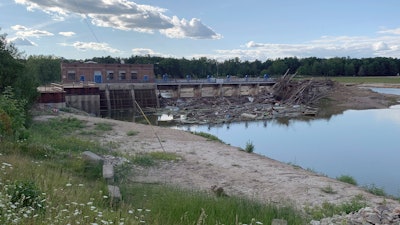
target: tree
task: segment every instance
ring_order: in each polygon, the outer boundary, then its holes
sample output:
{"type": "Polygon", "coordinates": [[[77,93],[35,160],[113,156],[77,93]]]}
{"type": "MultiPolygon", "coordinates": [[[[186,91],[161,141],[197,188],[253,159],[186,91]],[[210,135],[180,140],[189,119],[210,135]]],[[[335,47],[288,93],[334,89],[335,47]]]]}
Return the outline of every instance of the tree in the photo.
{"type": "Polygon", "coordinates": [[[40,85],[49,84],[47,83],[55,82],[59,82],[61,78],[61,69],[60,67],[61,59],[57,57],[53,56],[46,56],[40,55],[38,56],[31,56],[27,59],[26,64],[26,73],[30,76],[36,78],[40,85]]]}
{"type": "Polygon", "coordinates": [[[9,85],[0,95],[0,141],[4,137],[10,137],[21,138],[24,134],[26,118],[26,111],[24,110],[26,102],[25,100],[17,99],[14,94],[12,89],[9,85]]]}
{"type": "Polygon", "coordinates": [[[7,86],[14,86],[17,79],[19,75],[23,72],[24,68],[23,64],[16,59],[20,56],[17,50],[14,46],[13,44],[7,43],[5,34],[1,34],[3,35],[0,35],[0,93],[4,91],[7,86]]]}

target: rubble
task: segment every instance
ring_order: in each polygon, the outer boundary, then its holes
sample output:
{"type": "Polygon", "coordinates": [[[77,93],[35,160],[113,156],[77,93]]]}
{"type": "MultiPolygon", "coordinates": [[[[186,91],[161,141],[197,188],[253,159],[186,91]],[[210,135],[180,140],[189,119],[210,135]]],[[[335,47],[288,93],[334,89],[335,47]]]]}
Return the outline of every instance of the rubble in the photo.
{"type": "Polygon", "coordinates": [[[334,86],[334,82],[329,80],[303,80],[299,81],[293,80],[293,76],[282,76],[273,87],[271,93],[262,93],[258,95],[252,96],[220,97],[186,98],[172,99],[174,98],[160,98],[160,102],[161,110],[159,110],[158,115],[166,114],[175,122],[187,124],[213,124],[237,122],[241,121],[264,120],[275,118],[291,117],[289,118],[308,116],[315,116],[318,112],[318,108],[314,106],[321,98],[325,97],[334,86]]]}
{"type": "Polygon", "coordinates": [[[350,224],[354,225],[375,224],[396,224],[396,225],[400,224],[400,207],[393,208],[383,205],[381,205],[374,208],[369,207],[363,208],[356,212],[345,215],[336,215],[332,217],[326,218],[319,221],[314,220],[309,223],[312,225],[323,225],[350,224]]]}

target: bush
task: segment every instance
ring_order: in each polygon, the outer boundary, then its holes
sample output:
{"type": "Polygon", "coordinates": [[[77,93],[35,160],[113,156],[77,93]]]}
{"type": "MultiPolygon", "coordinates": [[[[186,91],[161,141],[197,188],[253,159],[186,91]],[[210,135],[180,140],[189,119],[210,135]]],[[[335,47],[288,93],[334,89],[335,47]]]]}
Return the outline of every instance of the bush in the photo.
{"type": "Polygon", "coordinates": [[[245,149],[244,150],[249,153],[253,153],[254,152],[254,148],[255,148],[253,143],[250,141],[249,140],[246,144],[245,149]]]}
{"type": "Polygon", "coordinates": [[[383,188],[376,187],[375,183],[370,185],[364,186],[365,189],[369,192],[375,195],[380,196],[385,196],[387,195],[383,188]]]}
{"type": "Polygon", "coordinates": [[[352,177],[348,175],[342,175],[336,178],[336,179],[342,182],[354,185],[357,185],[357,181],[352,177]]]}
{"type": "Polygon", "coordinates": [[[45,208],[43,204],[45,199],[41,196],[41,192],[34,182],[30,181],[16,181],[14,185],[8,190],[8,193],[11,197],[10,203],[11,201],[15,206],[20,208],[25,207],[32,207],[35,209],[42,209],[44,210],[45,208]]]}
{"type": "Polygon", "coordinates": [[[14,94],[12,87],[6,87],[3,93],[0,94],[0,137],[2,136],[9,137],[13,136],[14,138],[19,139],[21,134],[23,134],[25,129],[26,115],[25,109],[26,101],[22,99],[17,99],[14,94]]]}

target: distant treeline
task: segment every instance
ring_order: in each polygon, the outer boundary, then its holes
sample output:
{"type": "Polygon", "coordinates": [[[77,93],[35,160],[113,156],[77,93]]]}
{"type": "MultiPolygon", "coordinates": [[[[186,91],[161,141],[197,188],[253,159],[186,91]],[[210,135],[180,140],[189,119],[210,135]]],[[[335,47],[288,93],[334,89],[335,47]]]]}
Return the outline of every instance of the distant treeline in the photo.
{"type": "Polygon", "coordinates": [[[338,57],[326,59],[313,57],[299,59],[295,57],[279,58],[274,60],[270,59],[263,62],[258,60],[252,61],[242,61],[238,58],[226,60],[222,62],[204,57],[196,59],[174,58],[166,58],[154,56],[132,56],[128,58],[115,58],[109,56],[105,57],[96,57],[85,61],[94,61],[100,63],[109,63],[150,64],[154,64],[155,68],[155,74],[159,77],[166,74],[174,78],[184,78],[188,75],[194,78],[205,78],[209,75],[216,77],[224,77],[228,75],[242,77],[246,75],[253,77],[259,77],[265,74],[272,76],[278,76],[284,74],[289,68],[289,73],[294,74],[312,76],[392,76],[400,74],[400,59],[380,57],[358,59],[346,57],[338,57]]]}

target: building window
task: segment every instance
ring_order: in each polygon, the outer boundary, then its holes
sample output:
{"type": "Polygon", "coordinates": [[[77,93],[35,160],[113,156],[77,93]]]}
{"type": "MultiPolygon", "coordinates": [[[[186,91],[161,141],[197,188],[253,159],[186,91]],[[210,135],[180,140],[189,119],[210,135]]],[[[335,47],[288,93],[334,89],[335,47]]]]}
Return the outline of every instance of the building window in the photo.
{"type": "Polygon", "coordinates": [[[112,71],[107,71],[107,80],[113,80],[114,78],[114,72],[112,71]]]}
{"type": "Polygon", "coordinates": [[[119,71],[119,80],[126,80],[126,72],[124,71],[119,71]]]}
{"type": "Polygon", "coordinates": [[[75,81],[76,77],[76,72],[74,71],[68,71],[67,75],[67,79],[70,80],[75,81]]]}
{"type": "Polygon", "coordinates": [[[131,80],[137,80],[138,79],[138,75],[137,71],[131,71],[131,80]]]}

